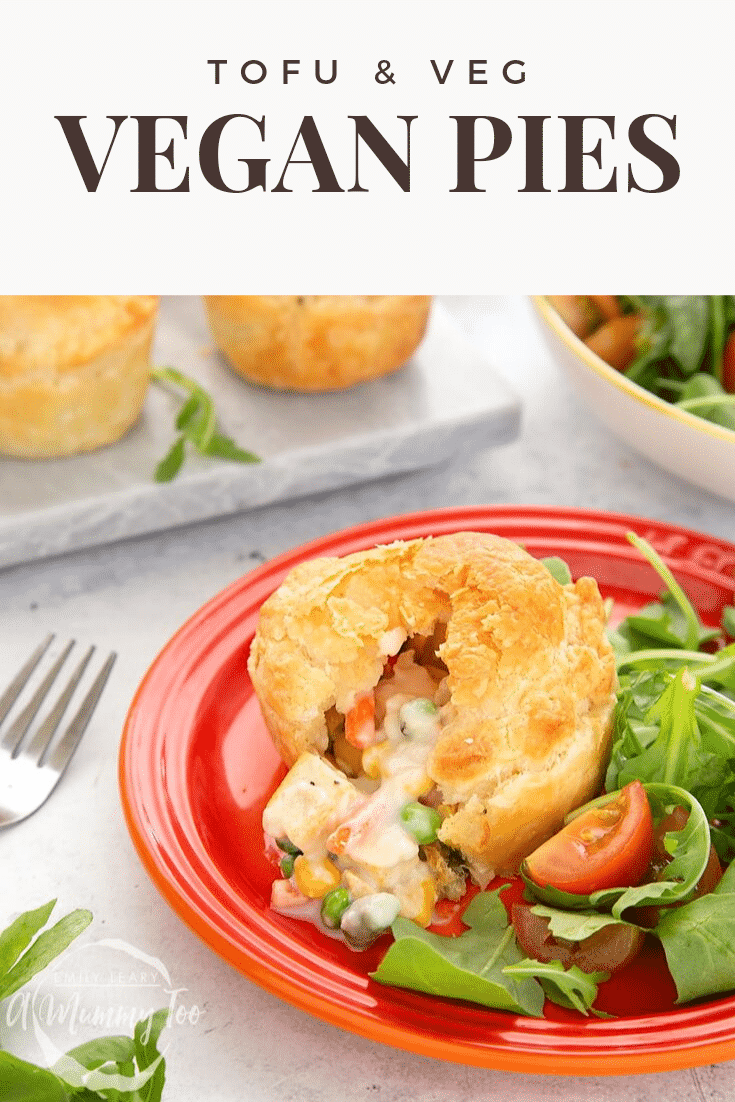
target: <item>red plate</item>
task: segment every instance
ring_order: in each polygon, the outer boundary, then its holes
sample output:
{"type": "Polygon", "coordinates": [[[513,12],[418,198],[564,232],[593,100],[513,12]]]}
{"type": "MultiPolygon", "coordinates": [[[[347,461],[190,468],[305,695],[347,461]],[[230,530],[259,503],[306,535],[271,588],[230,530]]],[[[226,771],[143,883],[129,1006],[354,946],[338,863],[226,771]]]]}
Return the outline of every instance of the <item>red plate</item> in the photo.
{"type": "Polygon", "coordinates": [[[594,575],[621,617],[660,591],[660,580],[624,539],[631,528],[648,539],[666,558],[708,624],[717,625],[723,606],[734,600],[735,546],[655,521],[594,512],[518,507],[475,507],[431,512],[371,522],[293,550],[238,580],[196,613],[166,646],[146,676],[130,708],[121,747],[120,778],[123,805],[131,834],[146,869],[173,908],[213,949],[256,983],[304,1010],[335,1025],[389,1045],[451,1061],[524,1072],[616,1074],[659,1071],[735,1058],[735,995],[677,1009],[672,1004],[672,985],[661,956],[647,955],[602,992],[600,1005],[622,1016],[615,1019],[587,1019],[553,1006],[541,1021],[377,984],[368,979],[388,941],[358,955],[308,924],[277,915],[267,907],[275,869],[263,856],[262,809],[284,771],[265,730],[246,670],[246,660],[261,604],[294,565],[317,555],[341,555],[380,543],[463,530],[492,531],[517,541],[539,556],[558,554],[567,560],[574,575],[594,575]]]}

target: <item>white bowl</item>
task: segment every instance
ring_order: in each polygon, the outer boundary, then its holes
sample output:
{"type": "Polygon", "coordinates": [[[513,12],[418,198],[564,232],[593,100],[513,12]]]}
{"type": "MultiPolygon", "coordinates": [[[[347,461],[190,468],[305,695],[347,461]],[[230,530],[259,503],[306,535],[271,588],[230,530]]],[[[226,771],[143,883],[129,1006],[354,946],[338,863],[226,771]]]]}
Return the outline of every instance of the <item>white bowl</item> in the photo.
{"type": "Polygon", "coordinates": [[[694,484],[735,503],[735,432],[680,409],[649,392],[606,363],[575,335],[543,296],[533,296],[532,301],[541,324],[542,335],[554,359],[566,372],[575,387],[604,424],[631,447],[658,465],[694,484]]]}

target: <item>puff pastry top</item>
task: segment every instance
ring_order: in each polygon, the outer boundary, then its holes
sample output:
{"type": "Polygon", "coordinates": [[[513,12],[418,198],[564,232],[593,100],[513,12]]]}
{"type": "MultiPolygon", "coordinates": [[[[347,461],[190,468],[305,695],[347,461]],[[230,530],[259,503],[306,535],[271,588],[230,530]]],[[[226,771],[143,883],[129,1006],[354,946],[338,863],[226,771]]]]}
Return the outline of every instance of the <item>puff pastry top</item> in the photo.
{"type": "Polygon", "coordinates": [[[60,371],[76,368],[111,348],[137,328],[147,323],[156,311],[158,300],[157,296],[0,296],[0,374],[9,379],[38,369],[60,371]]]}
{"type": "Polygon", "coordinates": [[[436,653],[448,669],[449,715],[429,759],[428,770],[448,811],[439,834],[440,840],[461,852],[479,883],[498,871],[513,871],[527,854],[560,826],[564,814],[598,792],[607,758],[615,684],[615,662],[604,632],[605,614],[596,583],[587,577],[562,587],[543,565],[516,544],[493,535],[468,532],[393,544],[339,558],[321,558],[296,567],[263,606],[249,661],[249,670],[268,728],[289,765],[305,750],[325,754],[330,743],[325,715],[332,708],[345,714],[358,696],[378,684],[387,659],[413,634],[431,636],[437,622],[446,622],[446,635],[436,653]]]}

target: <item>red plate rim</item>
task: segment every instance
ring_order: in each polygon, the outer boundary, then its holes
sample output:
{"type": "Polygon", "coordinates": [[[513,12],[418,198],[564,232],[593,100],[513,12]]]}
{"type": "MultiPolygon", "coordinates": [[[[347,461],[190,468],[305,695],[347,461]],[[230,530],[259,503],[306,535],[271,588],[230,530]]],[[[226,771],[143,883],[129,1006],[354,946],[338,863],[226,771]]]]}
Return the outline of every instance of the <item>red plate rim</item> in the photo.
{"type": "Polygon", "coordinates": [[[468,1017],[481,1013],[487,1023],[487,1040],[443,1036],[436,1031],[436,1001],[415,993],[402,992],[412,1005],[413,1025],[382,1020],[374,1011],[375,1001],[368,992],[369,980],[333,966],[326,971],[318,954],[294,946],[285,928],[268,920],[268,911],[236,895],[211,858],[188,806],[183,752],[163,767],[167,739],[186,738],[186,714],[193,720],[199,697],[182,701],[182,684],[195,663],[205,685],[208,666],[243,646],[244,636],[235,629],[256,610],[294,564],[318,555],[343,554],[379,543],[462,530],[492,531],[522,541],[527,547],[600,553],[622,563],[640,559],[625,537],[631,529],[651,540],[672,568],[684,571],[689,579],[735,594],[735,546],[723,540],[662,522],[628,515],[568,508],[481,505],[441,509],[373,520],[293,548],[236,580],[196,612],[176,633],[153,662],[131,703],[121,741],[119,771],[122,805],[131,836],[146,871],[173,909],[211,948],[255,983],[320,1019],[382,1043],[453,1062],[523,1072],[579,1075],[663,1071],[735,1058],[735,995],[655,1015],[611,1020],[582,1019],[573,1023],[533,1019],[447,1002],[468,1017]],[[306,983],[294,971],[294,954],[313,974],[306,983]],[[176,734],[172,736],[166,713],[177,708],[176,734]],[[339,984],[350,992],[352,1006],[340,1001],[339,984]],[[328,972],[329,990],[318,985],[328,972]]]}

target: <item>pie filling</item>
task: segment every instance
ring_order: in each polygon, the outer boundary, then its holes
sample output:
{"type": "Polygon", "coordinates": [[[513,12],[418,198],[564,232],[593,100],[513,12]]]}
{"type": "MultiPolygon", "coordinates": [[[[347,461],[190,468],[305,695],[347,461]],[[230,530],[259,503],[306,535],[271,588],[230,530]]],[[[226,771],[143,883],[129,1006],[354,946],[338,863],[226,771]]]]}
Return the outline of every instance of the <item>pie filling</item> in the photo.
{"type": "Polygon", "coordinates": [[[437,654],[444,628],[440,623],[432,636],[386,639],[386,649],[400,650],[396,657],[388,657],[379,683],[368,693],[355,694],[344,715],[332,707],[326,717],[330,746],[324,759],[308,752],[298,759],[265,808],[263,823],[268,851],[279,859],[281,878],[273,884],[271,907],[282,913],[312,920],[358,949],[366,948],[399,914],[427,927],[436,917],[435,906],[440,898],[460,899],[465,889],[465,873],[460,856],[437,840],[441,823],[454,809],[442,803],[442,794],[428,774],[429,759],[443,727],[453,713],[447,681],[447,669],[437,654]]]}

